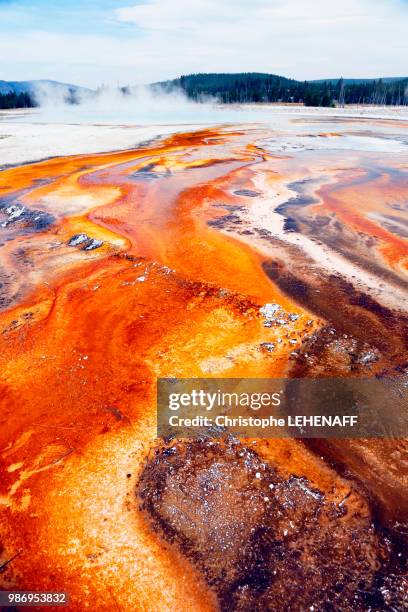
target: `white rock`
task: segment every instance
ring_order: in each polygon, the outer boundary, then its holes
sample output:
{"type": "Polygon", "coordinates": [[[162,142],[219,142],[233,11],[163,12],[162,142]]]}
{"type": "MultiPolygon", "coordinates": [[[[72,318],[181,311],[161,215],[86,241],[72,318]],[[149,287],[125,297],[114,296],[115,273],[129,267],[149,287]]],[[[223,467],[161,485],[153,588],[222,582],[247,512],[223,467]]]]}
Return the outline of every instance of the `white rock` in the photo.
{"type": "Polygon", "coordinates": [[[260,312],[265,318],[270,319],[274,317],[276,313],[280,310],[280,306],[278,304],[274,303],[268,303],[266,304],[260,308],[260,312]]]}

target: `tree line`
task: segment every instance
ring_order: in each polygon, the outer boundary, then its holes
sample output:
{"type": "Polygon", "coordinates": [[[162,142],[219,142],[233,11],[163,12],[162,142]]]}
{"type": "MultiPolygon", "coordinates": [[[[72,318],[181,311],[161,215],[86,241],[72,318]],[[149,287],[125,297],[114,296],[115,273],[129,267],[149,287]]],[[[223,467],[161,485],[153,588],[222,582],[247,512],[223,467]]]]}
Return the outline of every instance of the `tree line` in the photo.
{"type": "Polygon", "coordinates": [[[29,108],[35,107],[36,105],[35,101],[31,95],[27,92],[17,93],[14,91],[6,93],[0,93],[0,110],[8,109],[29,108]]]}
{"type": "MultiPolygon", "coordinates": [[[[299,81],[271,74],[257,73],[210,73],[184,75],[179,78],[150,85],[153,90],[172,92],[182,89],[189,99],[199,102],[212,98],[223,104],[238,103],[299,103],[308,106],[342,106],[348,104],[389,105],[408,105],[408,78],[400,79],[357,80],[351,81],[342,79],[323,81],[299,81]]],[[[38,106],[33,93],[12,91],[0,94],[0,109],[29,108],[38,106]]],[[[65,93],[65,103],[72,104],[79,104],[77,92],[71,88],[65,93]]],[[[122,95],[130,95],[131,90],[128,86],[120,88],[122,95]]],[[[94,97],[100,95],[104,88],[93,92],[94,97]]]]}
{"type": "Polygon", "coordinates": [[[208,98],[215,98],[221,103],[249,103],[253,102],[276,103],[302,103],[308,106],[332,106],[350,104],[408,105],[408,79],[394,80],[347,81],[342,78],[336,81],[315,82],[311,81],[298,81],[279,76],[260,73],[241,73],[237,74],[196,74],[184,75],[177,79],[156,84],[167,91],[182,89],[191,100],[202,101],[208,98]]]}

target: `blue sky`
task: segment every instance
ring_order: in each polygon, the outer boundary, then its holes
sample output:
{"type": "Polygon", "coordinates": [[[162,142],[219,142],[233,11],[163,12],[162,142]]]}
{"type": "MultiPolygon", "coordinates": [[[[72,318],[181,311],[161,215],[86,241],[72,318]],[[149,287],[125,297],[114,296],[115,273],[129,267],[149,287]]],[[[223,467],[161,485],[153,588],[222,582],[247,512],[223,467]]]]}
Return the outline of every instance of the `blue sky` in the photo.
{"type": "Polygon", "coordinates": [[[300,78],[402,76],[408,74],[408,2],[404,0],[263,0],[120,0],[0,0],[0,79],[17,80],[48,78],[92,86],[102,83],[139,83],[174,77],[183,73],[203,71],[264,71],[300,78]]]}
{"type": "Polygon", "coordinates": [[[118,21],[114,12],[118,7],[135,6],[137,2],[117,2],[110,0],[79,0],[75,1],[65,0],[56,1],[44,0],[0,0],[1,20],[0,31],[22,32],[33,29],[64,33],[69,32],[107,34],[115,36],[122,35],[124,31],[129,30],[129,34],[134,34],[134,28],[118,21]]]}

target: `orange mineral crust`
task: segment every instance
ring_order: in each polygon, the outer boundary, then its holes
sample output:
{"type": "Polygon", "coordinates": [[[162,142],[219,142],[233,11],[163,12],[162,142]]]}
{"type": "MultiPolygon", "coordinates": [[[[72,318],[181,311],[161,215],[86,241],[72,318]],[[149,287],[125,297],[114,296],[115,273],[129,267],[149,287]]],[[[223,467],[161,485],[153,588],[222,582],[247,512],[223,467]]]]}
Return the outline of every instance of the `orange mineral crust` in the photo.
{"type": "MultiPolygon", "coordinates": [[[[379,494],[380,477],[358,481],[358,440],[349,474],[344,475],[345,453],[324,447],[317,454],[297,440],[242,441],[242,455],[229,443],[165,446],[156,440],[156,381],[158,377],[206,377],[365,376],[404,367],[406,360],[406,236],[402,231],[407,191],[399,161],[388,159],[389,169],[367,186],[370,202],[365,207],[359,183],[348,176],[338,156],[272,155],[262,143],[276,136],[264,126],[237,126],[182,133],[128,151],[54,159],[0,171],[0,567],[1,588],[69,591],[71,610],[156,610],[281,609],[276,603],[297,581],[311,584],[302,601],[291,595],[292,609],[328,601],[336,606],[343,596],[344,610],[365,608],[359,589],[375,589],[379,569],[392,562],[394,550],[382,531],[403,518],[393,503],[393,490],[399,489],[400,509],[408,498],[404,463],[384,496],[379,494]],[[199,491],[204,481],[216,489],[208,517],[199,491]],[[331,573],[326,537],[337,547],[340,560],[335,574],[331,573]],[[262,315],[261,306],[272,303],[279,307],[279,317],[273,324],[262,315]],[[348,574],[354,575],[342,596],[335,588],[348,574]],[[272,533],[280,538],[281,555],[270,549],[272,533]],[[372,277],[382,282],[382,292],[369,293],[372,277]],[[367,266],[366,237],[371,236],[372,267],[367,266]],[[266,576],[263,587],[250,578],[255,571],[266,576]],[[291,550],[303,548],[297,571],[291,550]],[[229,575],[219,572],[225,550],[229,575]],[[292,518],[282,510],[289,499],[294,509],[292,518]],[[267,569],[257,569],[253,550],[267,569]],[[274,513],[280,511],[279,526],[273,526],[274,513]],[[262,485],[253,476],[265,470],[262,485]],[[385,525],[373,526],[378,514],[385,525]],[[396,205],[390,220],[390,202],[396,205]]],[[[354,177],[368,165],[368,156],[355,156],[354,177]]],[[[372,445],[372,457],[384,456],[383,450],[372,445]]],[[[338,135],[335,130],[322,134],[326,140],[338,135]]]]}

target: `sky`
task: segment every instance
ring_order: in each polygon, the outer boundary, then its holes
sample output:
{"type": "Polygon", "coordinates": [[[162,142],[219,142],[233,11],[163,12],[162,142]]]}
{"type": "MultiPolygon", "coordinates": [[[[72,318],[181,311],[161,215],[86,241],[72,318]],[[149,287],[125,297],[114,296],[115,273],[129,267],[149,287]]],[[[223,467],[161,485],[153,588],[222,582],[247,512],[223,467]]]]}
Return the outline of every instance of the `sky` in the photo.
{"type": "Polygon", "coordinates": [[[0,0],[0,80],[52,79],[92,87],[102,84],[135,84],[152,82],[194,72],[268,72],[298,79],[337,78],[341,76],[352,78],[388,76],[408,76],[408,0],[104,0],[0,0]]]}

